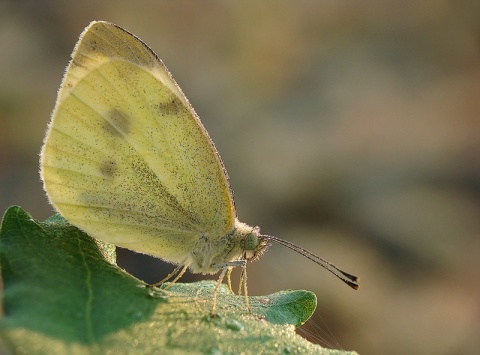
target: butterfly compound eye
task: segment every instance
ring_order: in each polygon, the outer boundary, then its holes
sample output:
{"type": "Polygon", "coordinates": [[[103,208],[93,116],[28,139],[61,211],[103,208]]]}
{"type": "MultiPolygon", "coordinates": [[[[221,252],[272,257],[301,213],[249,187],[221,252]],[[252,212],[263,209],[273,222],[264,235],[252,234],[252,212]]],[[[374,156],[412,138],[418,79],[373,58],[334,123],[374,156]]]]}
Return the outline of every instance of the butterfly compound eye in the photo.
{"type": "Polygon", "coordinates": [[[255,251],[257,248],[259,244],[259,239],[257,235],[252,232],[247,235],[244,240],[242,246],[245,251],[255,251]]]}
{"type": "Polygon", "coordinates": [[[269,244],[266,238],[260,234],[258,226],[250,232],[250,233],[246,234],[241,243],[241,246],[244,252],[244,259],[251,261],[258,260],[268,248],[269,244]]]}

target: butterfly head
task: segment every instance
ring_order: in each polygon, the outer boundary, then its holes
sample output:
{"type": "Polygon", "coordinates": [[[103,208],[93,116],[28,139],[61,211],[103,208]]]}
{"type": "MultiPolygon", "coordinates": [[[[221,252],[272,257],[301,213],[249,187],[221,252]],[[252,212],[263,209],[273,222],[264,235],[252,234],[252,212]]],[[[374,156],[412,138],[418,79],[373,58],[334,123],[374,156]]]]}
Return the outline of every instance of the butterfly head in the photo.
{"type": "Polygon", "coordinates": [[[270,244],[260,233],[259,227],[254,227],[250,232],[245,235],[241,242],[241,247],[243,251],[243,259],[249,261],[253,261],[257,260],[267,251],[270,244]]]}

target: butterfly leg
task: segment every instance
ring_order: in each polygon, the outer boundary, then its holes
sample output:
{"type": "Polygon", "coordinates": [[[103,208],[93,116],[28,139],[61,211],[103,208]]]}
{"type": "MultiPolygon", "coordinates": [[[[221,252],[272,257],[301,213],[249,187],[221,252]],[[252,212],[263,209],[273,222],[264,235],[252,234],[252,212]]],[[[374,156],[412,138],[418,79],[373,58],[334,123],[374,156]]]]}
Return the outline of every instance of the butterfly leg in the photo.
{"type": "Polygon", "coordinates": [[[151,286],[156,287],[161,285],[165,282],[167,281],[176,274],[178,273],[178,274],[164,290],[168,289],[170,287],[180,279],[186,271],[188,268],[188,264],[182,265],[181,263],[180,265],[176,267],[173,271],[160,281],[151,285],[151,286]]]}
{"type": "Polygon", "coordinates": [[[247,310],[251,313],[251,309],[250,308],[248,294],[247,283],[247,279],[246,262],[242,267],[242,271],[240,277],[238,291],[238,295],[242,295],[242,285],[243,287],[245,297],[247,310]]]}
{"type": "Polygon", "coordinates": [[[251,314],[251,311],[248,297],[247,284],[247,275],[246,270],[247,260],[238,260],[222,264],[217,265],[215,266],[222,269],[222,271],[215,287],[214,292],[213,299],[212,316],[215,317],[216,305],[216,301],[219,288],[226,274],[228,275],[229,288],[232,292],[231,287],[230,275],[233,267],[240,266],[242,267],[241,279],[240,280],[239,295],[241,294],[242,282],[245,295],[246,307],[249,313],[251,314]]]}
{"type": "MultiPolygon", "coordinates": [[[[247,284],[247,279],[246,262],[242,267],[241,280],[243,280],[244,296],[245,294],[246,307],[249,313],[251,314],[251,310],[249,302],[247,284]]],[[[241,289],[240,291],[239,289],[239,295],[240,293],[241,289]]]]}
{"type": "Polygon", "coordinates": [[[213,297],[213,304],[211,314],[212,318],[216,316],[216,306],[217,296],[220,285],[222,282],[228,269],[230,268],[226,267],[224,268],[223,268],[220,275],[215,287],[213,297]]]}
{"type": "Polygon", "coordinates": [[[233,270],[233,268],[231,267],[229,267],[227,273],[227,284],[229,289],[232,294],[234,293],[233,288],[232,290],[231,278],[231,274],[233,270]]]}
{"type": "Polygon", "coordinates": [[[164,290],[167,290],[169,288],[179,280],[187,270],[188,269],[188,265],[185,265],[181,271],[178,274],[170,283],[169,285],[164,288],[164,290]]]}
{"type": "Polygon", "coordinates": [[[242,293],[242,288],[244,275],[243,270],[244,270],[242,267],[242,272],[241,272],[238,286],[238,290],[237,294],[240,296],[242,293]]]}

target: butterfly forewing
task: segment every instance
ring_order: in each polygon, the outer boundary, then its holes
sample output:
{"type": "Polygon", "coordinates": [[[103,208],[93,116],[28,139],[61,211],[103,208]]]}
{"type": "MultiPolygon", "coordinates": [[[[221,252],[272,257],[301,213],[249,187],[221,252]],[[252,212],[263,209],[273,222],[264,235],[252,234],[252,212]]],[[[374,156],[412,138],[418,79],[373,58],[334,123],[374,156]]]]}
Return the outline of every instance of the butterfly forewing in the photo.
{"type": "Polygon", "coordinates": [[[45,188],[53,205],[71,222],[95,237],[122,246],[175,261],[188,250],[199,234],[207,234],[212,238],[223,236],[234,226],[235,210],[227,175],[220,158],[206,131],[180,89],[162,63],[148,47],[136,37],[112,24],[97,21],[89,26],[80,38],[64,77],[42,152],[41,167],[45,188]]]}

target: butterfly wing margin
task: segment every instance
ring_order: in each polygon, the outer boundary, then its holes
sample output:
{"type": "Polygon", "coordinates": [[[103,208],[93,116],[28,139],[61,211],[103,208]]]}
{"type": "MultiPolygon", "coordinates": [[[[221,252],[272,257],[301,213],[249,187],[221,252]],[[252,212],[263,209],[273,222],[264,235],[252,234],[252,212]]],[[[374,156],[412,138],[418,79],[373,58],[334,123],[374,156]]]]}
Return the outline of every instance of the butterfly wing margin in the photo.
{"type": "Polygon", "coordinates": [[[155,245],[169,241],[174,235],[172,243],[182,250],[189,248],[188,243],[202,232],[213,238],[226,234],[234,226],[235,210],[227,173],[211,139],[183,93],[159,58],[137,37],[110,23],[94,22],[82,34],[73,54],[62,84],[41,155],[41,173],[46,190],[53,205],[73,223],[98,238],[132,249],[155,255],[155,245]]]}

